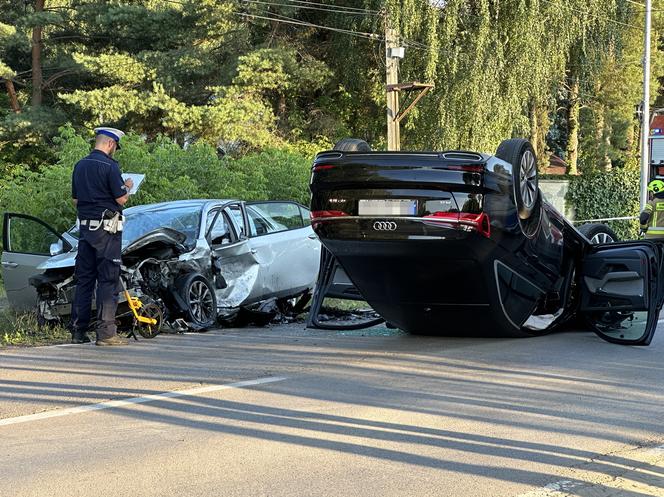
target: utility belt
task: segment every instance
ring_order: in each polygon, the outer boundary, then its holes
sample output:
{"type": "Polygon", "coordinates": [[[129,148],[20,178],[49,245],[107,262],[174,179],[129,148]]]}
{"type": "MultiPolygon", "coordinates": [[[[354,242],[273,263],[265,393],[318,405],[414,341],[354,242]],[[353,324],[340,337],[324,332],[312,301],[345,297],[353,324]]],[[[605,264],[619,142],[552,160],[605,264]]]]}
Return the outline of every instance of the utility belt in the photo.
{"type": "Polygon", "coordinates": [[[120,212],[105,210],[102,216],[102,219],[80,220],[79,222],[81,226],[87,226],[90,231],[96,231],[101,228],[105,231],[114,234],[118,232],[122,232],[125,218],[120,212]]]}

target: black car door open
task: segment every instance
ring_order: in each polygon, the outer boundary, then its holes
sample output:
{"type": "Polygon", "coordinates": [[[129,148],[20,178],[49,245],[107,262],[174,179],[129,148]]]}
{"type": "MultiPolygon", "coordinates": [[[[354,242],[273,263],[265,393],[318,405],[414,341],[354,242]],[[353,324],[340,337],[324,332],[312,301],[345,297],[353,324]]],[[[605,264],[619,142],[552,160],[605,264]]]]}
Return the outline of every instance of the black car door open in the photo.
{"type": "Polygon", "coordinates": [[[583,259],[579,278],[580,292],[580,313],[599,336],[610,342],[628,345],[649,345],[656,329],[659,314],[664,296],[664,283],[659,275],[662,265],[663,246],[655,242],[637,241],[596,246],[583,259]]]}

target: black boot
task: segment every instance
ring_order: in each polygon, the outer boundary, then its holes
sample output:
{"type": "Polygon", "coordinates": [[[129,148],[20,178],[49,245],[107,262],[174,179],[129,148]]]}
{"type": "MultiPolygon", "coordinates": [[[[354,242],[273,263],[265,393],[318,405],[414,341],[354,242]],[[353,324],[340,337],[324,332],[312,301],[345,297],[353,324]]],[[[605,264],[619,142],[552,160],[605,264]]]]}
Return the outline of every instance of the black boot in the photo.
{"type": "Polygon", "coordinates": [[[85,332],[81,332],[75,331],[76,332],[72,333],[72,338],[71,343],[73,344],[77,344],[90,343],[91,341],[87,334],[85,332]]]}

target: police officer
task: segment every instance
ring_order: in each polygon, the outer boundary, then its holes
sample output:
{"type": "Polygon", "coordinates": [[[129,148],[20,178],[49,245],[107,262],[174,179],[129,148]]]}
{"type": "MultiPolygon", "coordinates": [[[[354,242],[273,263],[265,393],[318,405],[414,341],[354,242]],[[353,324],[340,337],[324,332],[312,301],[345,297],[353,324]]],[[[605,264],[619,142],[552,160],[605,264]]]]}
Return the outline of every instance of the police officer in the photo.
{"type": "Polygon", "coordinates": [[[646,232],[646,238],[651,239],[664,239],[664,181],[658,180],[652,180],[648,186],[648,190],[653,193],[654,198],[647,203],[639,218],[642,232],[646,232]]]}
{"type": "Polygon", "coordinates": [[[96,345],[127,345],[128,340],[117,335],[115,318],[118,302],[122,234],[117,222],[134,183],[129,179],[125,182],[122,178],[118,163],[112,159],[113,152],[120,148],[120,140],[125,133],[117,129],[103,127],[95,129],[96,136],[94,150],[75,165],[72,177],[72,196],[77,208],[80,232],[75,271],[77,281],[72,312],[72,343],[83,343],[91,341],[87,335],[91,318],[92,295],[96,284],[97,288],[96,297],[97,316],[96,345]]]}

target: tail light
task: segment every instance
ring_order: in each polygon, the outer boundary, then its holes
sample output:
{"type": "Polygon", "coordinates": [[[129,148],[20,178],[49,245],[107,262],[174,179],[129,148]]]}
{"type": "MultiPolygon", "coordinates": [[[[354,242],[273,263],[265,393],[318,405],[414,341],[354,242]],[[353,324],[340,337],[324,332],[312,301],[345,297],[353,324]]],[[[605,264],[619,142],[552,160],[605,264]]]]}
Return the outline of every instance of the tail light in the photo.
{"type": "Polygon", "coordinates": [[[345,212],[336,210],[323,210],[321,211],[311,211],[310,216],[312,221],[323,218],[340,217],[350,215],[345,212]]]}
{"type": "Polygon", "coordinates": [[[460,214],[457,212],[446,212],[438,211],[426,216],[425,214],[424,218],[441,221],[445,222],[445,221],[449,222],[458,223],[460,214]]]}
{"type": "Polygon", "coordinates": [[[490,221],[489,216],[485,213],[476,214],[466,213],[444,212],[436,212],[430,215],[425,216],[423,217],[434,221],[438,221],[463,225],[469,227],[489,239],[491,233],[490,228],[490,221]]]}
{"type": "Polygon", "coordinates": [[[475,228],[479,233],[488,238],[490,237],[490,221],[489,217],[486,213],[474,214],[464,213],[460,213],[460,223],[469,225],[475,228]]]}
{"type": "Polygon", "coordinates": [[[482,165],[446,165],[442,167],[445,169],[465,172],[469,172],[480,173],[485,171],[485,167],[482,165]]]}
{"type": "Polygon", "coordinates": [[[334,165],[316,165],[312,167],[313,172],[318,172],[331,169],[335,167],[334,165]]]}

